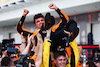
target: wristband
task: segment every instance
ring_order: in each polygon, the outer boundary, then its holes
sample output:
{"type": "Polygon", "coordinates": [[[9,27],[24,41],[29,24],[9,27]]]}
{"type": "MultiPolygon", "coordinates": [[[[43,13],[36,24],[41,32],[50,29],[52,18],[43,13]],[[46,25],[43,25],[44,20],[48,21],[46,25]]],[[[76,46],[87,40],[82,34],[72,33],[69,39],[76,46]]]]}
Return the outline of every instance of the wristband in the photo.
{"type": "Polygon", "coordinates": [[[23,42],[21,43],[25,43],[27,42],[23,42]]]}

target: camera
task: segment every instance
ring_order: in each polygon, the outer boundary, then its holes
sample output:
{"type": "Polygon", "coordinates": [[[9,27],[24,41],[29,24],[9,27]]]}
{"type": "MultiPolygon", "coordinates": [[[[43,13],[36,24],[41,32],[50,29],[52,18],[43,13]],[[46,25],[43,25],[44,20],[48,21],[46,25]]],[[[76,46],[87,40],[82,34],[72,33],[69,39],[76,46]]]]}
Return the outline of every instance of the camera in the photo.
{"type": "Polygon", "coordinates": [[[34,67],[35,66],[34,61],[32,58],[31,60],[29,56],[33,56],[34,55],[34,51],[32,51],[27,55],[21,55],[21,56],[19,60],[17,65],[16,63],[16,67],[28,67],[29,65],[29,63],[31,63],[31,67],[34,67]]]}
{"type": "Polygon", "coordinates": [[[7,51],[7,55],[15,54],[19,52],[20,51],[16,48],[15,47],[14,43],[13,45],[13,40],[7,39],[3,39],[1,44],[0,45],[0,55],[2,55],[2,51],[8,50],[7,51]]]}

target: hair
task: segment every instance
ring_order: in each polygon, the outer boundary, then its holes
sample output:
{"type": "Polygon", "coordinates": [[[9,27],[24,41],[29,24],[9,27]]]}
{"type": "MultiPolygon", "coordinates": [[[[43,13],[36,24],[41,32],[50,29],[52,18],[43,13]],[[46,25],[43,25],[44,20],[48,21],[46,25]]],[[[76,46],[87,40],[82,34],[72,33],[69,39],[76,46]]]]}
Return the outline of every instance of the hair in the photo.
{"type": "Polygon", "coordinates": [[[11,58],[7,57],[4,57],[1,61],[1,65],[4,66],[11,66],[12,61],[11,58]]]}
{"type": "Polygon", "coordinates": [[[100,60],[94,60],[95,63],[100,63],[100,60]]]}
{"type": "Polygon", "coordinates": [[[66,55],[64,51],[58,51],[54,53],[54,59],[56,59],[60,56],[62,56],[66,57],[66,55]]]}
{"type": "Polygon", "coordinates": [[[35,19],[40,18],[40,17],[44,18],[44,17],[40,12],[38,15],[37,13],[34,17],[34,20],[33,21],[35,25],[35,19]]]}
{"type": "Polygon", "coordinates": [[[85,63],[89,65],[89,67],[96,67],[96,66],[93,61],[88,61],[89,62],[85,63]]]}

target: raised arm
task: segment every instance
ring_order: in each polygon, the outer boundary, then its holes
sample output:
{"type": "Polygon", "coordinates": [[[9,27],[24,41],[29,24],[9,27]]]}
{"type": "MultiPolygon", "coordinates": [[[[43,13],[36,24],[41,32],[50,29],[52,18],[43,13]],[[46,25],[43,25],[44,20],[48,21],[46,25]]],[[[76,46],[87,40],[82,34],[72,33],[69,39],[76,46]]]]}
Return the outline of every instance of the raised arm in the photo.
{"type": "Polygon", "coordinates": [[[29,31],[25,29],[24,28],[24,23],[26,16],[29,12],[27,9],[24,9],[23,15],[18,22],[17,26],[16,24],[16,29],[19,34],[21,34],[21,32],[23,32],[23,36],[26,37],[28,36],[28,34],[32,35],[34,33],[29,31]]]}
{"type": "Polygon", "coordinates": [[[58,8],[55,4],[51,3],[49,6],[50,9],[54,9],[59,15],[62,21],[66,22],[70,19],[69,18],[63,11],[58,8]]]}
{"type": "Polygon", "coordinates": [[[36,59],[36,64],[35,62],[36,67],[40,67],[42,63],[43,51],[43,42],[42,37],[40,33],[37,33],[37,36],[36,34],[38,42],[37,43],[38,49],[37,47],[38,51],[36,59]]]}
{"type": "Polygon", "coordinates": [[[32,39],[33,38],[35,37],[32,35],[30,37],[30,33],[28,36],[28,40],[26,48],[24,49],[22,53],[23,55],[27,55],[31,49],[30,48],[32,44],[31,45],[32,39]]]}
{"type": "Polygon", "coordinates": [[[23,32],[21,32],[21,37],[22,43],[21,43],[19,51],[22,53],[22,52],[25,48],[26,46],[26,42],[27,44],[26,40],[23,35],[23,32]]]}
{"type": "Polygon", "coordinates": [[[69,18],[63,11],[58,8],[55,4],[51,3],[49,6],[50,9],[54,9],[59,15],[61,19],[60,21],[56,26],[52,27],[52,31],[55,32],[57,28],[61,25],[63,28],[65,23],[66,25],[66,23],[69,19],[69,18]]]}

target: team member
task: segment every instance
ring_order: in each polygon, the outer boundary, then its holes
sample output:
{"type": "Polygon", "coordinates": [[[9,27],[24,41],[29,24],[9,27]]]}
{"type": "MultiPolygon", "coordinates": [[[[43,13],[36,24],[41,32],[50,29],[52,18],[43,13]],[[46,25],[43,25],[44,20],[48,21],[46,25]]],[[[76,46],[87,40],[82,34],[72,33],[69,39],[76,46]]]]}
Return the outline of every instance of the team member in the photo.
{"type": "MultiPolygon", "coordinates": [[[[16,28],[18,32],[19,33],[21,34],[22,31],[24,36],[27,37],[29,33],[34,35],[35,37],[36,33],[40,31],[40,29],[42,26],[43,25],[43,27],[47,27],[54,22],[54,19],[52,18],[52,16],[48,15],[44,18],[44,16],[42,14],[38,14],[34,16],[34,22],[36,27],[37,27],[37,30],[33,32],[29,31],[28,30],[24,29],[23,25],[24,26],[24,21],[27,14],[29,13],[29,11],[25,9],[23,13],[23,15],[19,21],[17,25],[16,28]],[[43,25],[43,23],[45,24],[43,25]],[[50,20],[52,20],[50,21],[50,20]],[[49,24],[49,23],[51,23],[49,24]],[[49,24],[49,25],[48,24],[49,24]]],[[[50,9],[54,9],[59,15],[61,19],[61,21],[57,25],[52,28],[52,32],[59,31],[60,29],[62,29],[63,26],[62,25],[64,25],[69,20],[68,16],[64,14],[55,4],[51,4],[49,6],[50,9]],[[59,27],[59,29],[58,28],[59,27]]]]}
{"type": "Polygon", "coordinates": [[[56,65],[55,67],[66,67],[66,64],[67,60],[65,52],[61,51],[58,51],[54,53],[54,61],[56,65]]]}
{"type": "Polygon", "coordinates": [[[31,34],[30,33],[34,35],[35,36],[38,31],[39,33],[39,31],[41,27],[44,22],[44,16],[42,14],[38,14],[34,16],[34,21],[35,25],[38,29],[34,32],[29,31],[25,29],[24,28],[24,21],[26,17],[26,15],[30,12],[26,9],[24,9],[23,15],[19,21],[16,27],[16,28],[19,34],[20,32],[20,35],[22,31],[24,33],[22,34],[26,37],[29,35],[27,34],[31,34]]]}

